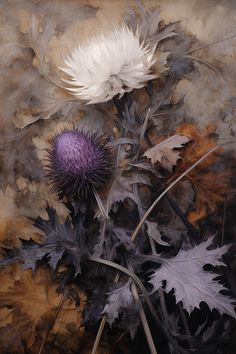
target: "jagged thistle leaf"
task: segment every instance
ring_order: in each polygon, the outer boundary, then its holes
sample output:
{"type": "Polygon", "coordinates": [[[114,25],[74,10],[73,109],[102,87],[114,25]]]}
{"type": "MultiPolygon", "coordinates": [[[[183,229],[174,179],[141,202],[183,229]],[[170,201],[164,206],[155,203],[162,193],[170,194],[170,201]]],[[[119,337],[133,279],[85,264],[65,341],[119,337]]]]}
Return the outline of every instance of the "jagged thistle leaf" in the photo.
{"type": "Polygon", "coordinates": [[[160,9],[148,9],[143,6],[141,2],[137,3],[140,14],[140,19],[134,11],[130,11],[125,20],[129,26],[135,30],[139,28],[141,40],[152,43],[156,45],[161,43],[160,42],[163,40],[177,35],[176,30],[176,23],[167,24],[166,26],[160,26],[161,22],[160,9]]]}
{"type": "Polygon", "coordinates": [[[135,306],[132,293],[130,287],[131,283],[129,280],[128,282],[121,286],[115,289],[108,293],[108,296],[107,303],[104,308],[103,313],[107,314],[107,320],[111,326],[115,319],[119,318],[119,314],[125,310],[130,310],[131,306],[135,306]]]}
{"type": "Polygon", "coordinates": [[[132,174],[129,176],[124,176],[126,177],[121,176],[117,178],[109,194],[108,199],[109,211],[113,204],[117,202],[123,201],[127,198],[128,198],[132,199],[137,205],[137,199],[134,193],[133,189],[133,185],[136,184],[151,185],[149,177],[145,175],[137,174],[132,174]]]}
{"type": "Polygon", "coordinates": [[[177,303],[182,302],[185,309],[190,313],[192,312],[194,308],[199,308],[200,302],[205,302],[211,310],[216,308],[221,314],[225,313],[233,317],[236,317],[231,298],[220,293],[220,291],[225,290],[225,287],[213,279],[216,278],[216,274],[212,272],[203,270],[204,265],[209,264],[216,266],[225,265],[221,260],[222,255],[226,253],[229,247],[228,245],[209,250],[208,249],[212,242],[213,237],[209,237],[206,241],[188,250],[180,250],[176,256],[170,259],[162,258],[163,264],[151,275],[150,282],[153,286],[153,292],[157,291],[162,285],[164,280],[166,283],[165,290],[167,293],[174,289],[175,298],[177,303]]]}
{"type": "Polygon", "coordinates": [[[58,218],[54,209],[48,207],[47,209],[49,220],[45,220],[38,218],[35,223],[36,226],[45,232],[44,240],[40,243],[31,240],[29,241],[22,241],[20,248],[8,251],[5,259],[0,263],[3,265],[7,265],[17,261],[23,262],[23,268],[35,270],[38,262],[44,258],[48,260],[51,270],[55,271],[60,260],[63,260],[63,264],[65,265],[69,264],[74,266],[76,276],[80,271],[80,260],[85,251],[84,244],[82,240],[84,236],[84,228],[79,223],[77,228],[73,227],[68,217],[63,224],[59,224],[58,218]]]}

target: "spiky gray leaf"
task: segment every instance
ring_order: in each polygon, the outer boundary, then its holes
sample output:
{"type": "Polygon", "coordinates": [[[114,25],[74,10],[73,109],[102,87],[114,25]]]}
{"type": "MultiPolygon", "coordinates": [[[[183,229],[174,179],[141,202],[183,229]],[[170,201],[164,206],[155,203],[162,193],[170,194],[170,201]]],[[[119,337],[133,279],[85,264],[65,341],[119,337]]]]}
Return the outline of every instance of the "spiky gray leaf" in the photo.
{"type": "Polygon", "coordinates": [[[107,320],[111,326],[114,321],[114,320],[118,318],[120,313],[125,310],[130,309],[134,303],[133,296],[130,287],[131,283],[129,280],[128,282],[121,286],[121,287],[117,288],[109,293],[108,294],[108,299],[103,311],[107,316],[107,320]]]}
{"type": "Polygon", "coordinates": [[[209,237],[206,241],[188,250],[180,250],[176,256],[170,259],[162,258],[162,266],[151,275],[150,282],[153,286],[153,292],[157,291],[162,285],[164,280],[166,281],[165,292],[169,292],[174,289],[176,300],[177,303],[182,302],[185,309],[190,313],[192,312],[194,308],[199,308],[201,302],[205,302],[211,310],[216,308],[221,314],[225,313],[233,317],[235,317],[234,307],[232,303],[232,299],[220,293],[220,291],[225,290],[225,287],[213,279],[217,277],[215,273],[203,270],[204,265],[209,264],[216,266],[224,265],[221,259],[223,255],[227,252],[229,246],[224,245],[224,246],[209,250],[208,249],[212,242],[213,237],[209,237]]]}
{"type": "Polygon", "coordinates": [[[69,218],[67,218],[63,224],[59,223],[55,210],[47,206],[47,209],[49,220],[44,220],[39,217],[36,219],[35,224],[38,228],[45,232],[45,236],[41,244],[32,240],[28,241],[22,241],[20,248],[8,251],[7,256],[0,264],[7,265],[19,261],[23,264],[23,268],[35,270],[38,264],[44,257],[48,262],[52,271],[55,271],[59,263],[63,258],[64,265],[73,265],[75,270],[75,276],[81,272],[80,265],[82,254],[86,252],[84,247],[82,246],[83,242],[84,232],[83,226],[79,224],[77,228],[74,228],[69,218]]]}
{"type": "Polygon", "coordinates": [[[109,211],[112,206],[115,202],[123,201],[127,198],[128,198],[132,199],[137,205],[137,202],[135,194],[134,194],[132,185],[134,184],[138,184],[151,185],[150,181],[148,176],[143,175],[139,174],[132,174],[134,175],[126,176],[127,177],[120,176],[120,177],[116,179],[109,195],[108,199],[109,211]]]}
{"type": "Polygon", "coordinates": [[[148,236],[149,236],[155,240],[158,244],[165,246],[170,246],[167,242],[163,241],[161,237],[161,234],[157,227],[157,223],[148,221],[146,220],[145,222],[147,226],[147,230],[148,236]]]}

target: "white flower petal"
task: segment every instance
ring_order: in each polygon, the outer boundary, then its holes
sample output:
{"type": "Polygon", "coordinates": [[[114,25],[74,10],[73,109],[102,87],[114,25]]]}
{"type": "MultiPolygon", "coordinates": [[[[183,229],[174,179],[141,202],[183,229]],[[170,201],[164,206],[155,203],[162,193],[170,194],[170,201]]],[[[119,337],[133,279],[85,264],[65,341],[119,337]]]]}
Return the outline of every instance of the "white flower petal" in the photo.
{"type": "Polygon", "coordinates": [[[116,27],[105,33],[90,37],[88,41],[75,48],[71,54],[66,57],[65,62],[65,67],[59,67],[69,78],[62,80],[67,84],[65,88],[72,94],[81,100],[87,101],[88,104],[103,102],[107,101],[119,93],[120,97],[126,92],[130,92],[132,89],[143,87],[147,81],[155,78],[155,75],[150,74],[150,70],[156,59],[154,58],[155,47],[145,46],[145,44],[140,42],[139,31],[135,33],[124,24],[120,27],[116,27]]]}

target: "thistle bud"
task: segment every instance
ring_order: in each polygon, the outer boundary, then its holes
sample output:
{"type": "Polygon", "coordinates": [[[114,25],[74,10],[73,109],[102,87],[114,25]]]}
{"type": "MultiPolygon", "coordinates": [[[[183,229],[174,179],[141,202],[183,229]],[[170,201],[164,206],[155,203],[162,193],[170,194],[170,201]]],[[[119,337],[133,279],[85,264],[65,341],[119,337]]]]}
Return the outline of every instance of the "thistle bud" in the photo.
{"type": "Polygon", "coordinates": [[[62,199],[65,195],[72,200],[78,197],[88,198],[94,190],[97,190],[103,187],[108,180],[111,174],[111,159],[110,150],[105,146],[104,139],[96,134],[88,133],[75,129],[73,130],[65,130],[59,133],[52,138],[51,145],[49,152],[49,162],[47,168],[47,175],[52,184],[54,189],[62,199]]]}

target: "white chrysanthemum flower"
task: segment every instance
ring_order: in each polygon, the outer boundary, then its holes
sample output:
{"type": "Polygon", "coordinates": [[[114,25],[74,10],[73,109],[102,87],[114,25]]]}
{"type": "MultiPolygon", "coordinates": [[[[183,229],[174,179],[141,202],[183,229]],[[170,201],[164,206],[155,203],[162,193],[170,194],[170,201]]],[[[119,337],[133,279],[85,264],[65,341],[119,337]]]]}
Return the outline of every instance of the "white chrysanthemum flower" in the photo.
{"type": "Polygon", "coordinates": [[[117,94],[121,96],[125,93],[144,86],[147,81],[156,77],[150,74],[150,70],[155,61],[154,52],[156,48],[141,43],[138,31],[135,33],[125,25],[122,25],[102,34],[96,35],[88,39],[85,43],[81,44],[68,55],[65,61],[65,68],[59,68],[68,75],[69,79],[63,79],[63,81],[70,85],[65,87],[71,93],[79,99],[85,101],[90,104],[108,101],[117,94]]]}

